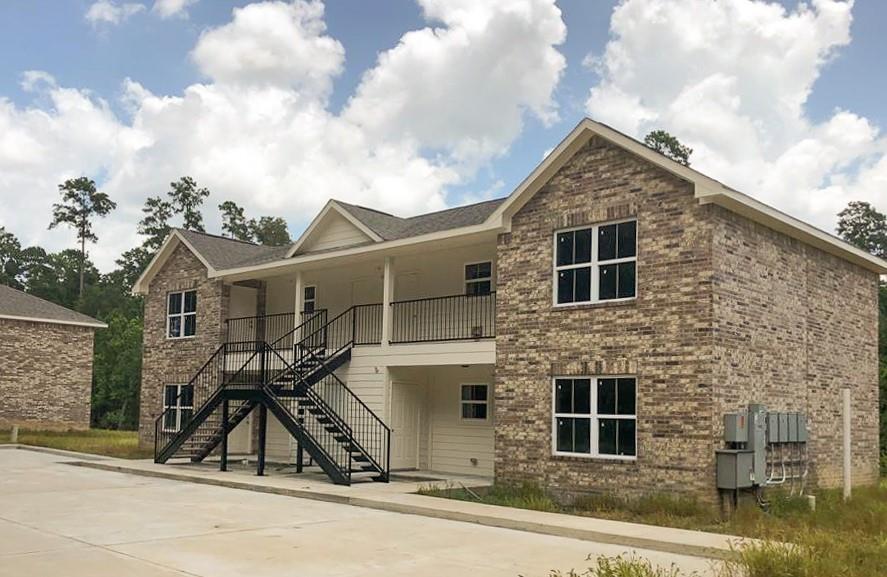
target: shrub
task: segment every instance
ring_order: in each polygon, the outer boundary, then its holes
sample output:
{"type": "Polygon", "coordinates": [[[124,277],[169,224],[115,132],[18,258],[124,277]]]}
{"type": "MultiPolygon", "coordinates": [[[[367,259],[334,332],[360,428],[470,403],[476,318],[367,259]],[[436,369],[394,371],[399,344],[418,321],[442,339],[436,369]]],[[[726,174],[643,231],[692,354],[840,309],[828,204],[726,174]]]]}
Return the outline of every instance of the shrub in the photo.
{"type": "Polygon", "coordinates": [[[582,574],[572,570],[565,574],[558,571],[551,572],[550,577],[686,577],[694,577],[695,573],[686,575],[673,565],[668,568],[655,566],[648,560],[632,555],[628,558],[622,556],[610,557],[601,556],[597,557],[595,566],[589,568],[582,574]]]}

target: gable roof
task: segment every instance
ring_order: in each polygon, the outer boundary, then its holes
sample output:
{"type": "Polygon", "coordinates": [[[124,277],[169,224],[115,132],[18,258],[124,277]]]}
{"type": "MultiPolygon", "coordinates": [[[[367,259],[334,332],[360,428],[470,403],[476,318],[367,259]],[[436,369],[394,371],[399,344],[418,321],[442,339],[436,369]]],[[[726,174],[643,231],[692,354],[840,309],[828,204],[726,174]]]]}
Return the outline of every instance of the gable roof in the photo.
{"type": "Polygon", "coordinates": [[[696,170],[681,164],[654,150],[637,140],[604,124],[585,118],[558,145],[490,216],[489,221],[508,229],[511,217],[523,207],[529,199],[593,137],[598,136],[693,184],[696,198],[701,204],[710,203],[719,205],[754,221],[874,272],[887,275],[887,261],[874,256],[836,236],[780,211],[730,187],[696,170]]]}
{"type": "Polygon", "coordinates": [[[335,201],[355,217],[375,232],[384,240],[393,240],[406,238],[480,224],[484,222],[506,199],[500,198],[405,218],[396,216],[380,211],[339,201],[335,201]]]}
{"type": "Polygon", "coordinates": [[[133,294],[146,294],[149,283],[179,244],[183,244],[207,269],[209,274],[224,269],[256,265],[281,259],[285,257],[291,245],[271,247],[212,234],[177,228],[173,228],[151,261],[133,287],[133,294]]]}
{"type": "Polygon", "coordinates": [[[82,326],[98,328],[107,328],[106,324],[93,318],[43,299],[5,285],[0,285],[0,319],[22,320],[29,321],[82,326]]]}

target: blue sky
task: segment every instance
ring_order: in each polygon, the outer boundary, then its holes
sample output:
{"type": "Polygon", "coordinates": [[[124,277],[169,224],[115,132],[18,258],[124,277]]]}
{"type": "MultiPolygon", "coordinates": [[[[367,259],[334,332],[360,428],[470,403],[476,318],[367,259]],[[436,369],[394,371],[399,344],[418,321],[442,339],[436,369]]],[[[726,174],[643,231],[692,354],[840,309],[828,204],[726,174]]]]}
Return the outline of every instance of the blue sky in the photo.
{"type": "Polygon", "coordinates": [[[169,181],[189,173],[214,191],[206,210],[210,230],[218,227],[215,204],[230,198],[246,206],[249,214],[281,214],[297,235],[327,197],[335,196],[397,212],[412,213],[508,193],[583,116],[590,115],[636,136],[664,127],[695,147],[694,166],[821,227],[833,228],[835,210],[855,198],[873,201],[887,211],[887,147],[881,132],[887,124],[887,75],[877,73],[887,52],[887,4],[878,1],[794,3],[631,0],[623,3],[576,0],[494,0],[478,2],[328,0],[324,3],[268,4],[261,10],[233,12],[250,2],[161,0],[180,10],[164,15],[152,0],[102,0],[106,8],[131,10],[130,16],[88,17],[95,0],[8,0],[0,5],[0,132],[0,202],[0,223],[26,241],[59,248],[72,243],[69,232],[44,230],[58,179],[83,173],[96,178],[121,204],[92,255],[107,270],[115,255],[139,242],[133,226],[146,195],[163,193],[169,181]],[[267,111],[271,119],[240,122],[239,116],[267,111]],[[289,35],[310,44],[289,54],[289,35]],[[250,70],[259,54],[279,59],[250,70]],[[341,134],[320,145],[309,134],[341,134]],[[524,20],[514,16],[515,6],[535,11],[524,20]],[[216,92],[187,99],[197,85],[216,92]],[[24,187],[30,216],[21,219],[24,187]],[[407,34],[425,29],[424,40],[407,34]],[[452,15],[467,5],[466,15],[452,15]]]}

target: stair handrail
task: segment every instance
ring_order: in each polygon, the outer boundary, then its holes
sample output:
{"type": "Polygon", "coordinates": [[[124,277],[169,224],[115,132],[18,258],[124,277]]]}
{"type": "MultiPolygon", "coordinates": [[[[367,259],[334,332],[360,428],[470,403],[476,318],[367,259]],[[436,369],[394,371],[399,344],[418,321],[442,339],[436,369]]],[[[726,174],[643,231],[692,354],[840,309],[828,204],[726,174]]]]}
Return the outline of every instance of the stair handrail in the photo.
{"type": "MultiPolygon", "coordinates": [[[[225,370],[227,363],[229,343],[223,343],[194,375],[185,386],[192,386],[191,420],[226,386],[241,375],[246,368],[260,352],[259,347],[254,347],[252,352],[236,371],[226,377],[225,370]],[[196,396],[194,392],[194,384],[208,367],[218,361],[219,354],[222,356],[221,378],[214,379],[220,381],[198,405],[196,396]]],[[[158,433],[162,428],[162,424],[168,412],[180,409],[184,390],[176,396],[174,404],[161,412],[160,416],[155,419],[154,451],[155,457],[176,441],[177,437],[185,431],[190,422],[180,426],[179,430],[174,432],[167,442],[158,450],[158,433]]]]}
{"type": "MultiPolygon", "coordinates": [[[[376,467],[387,474],[390,458],[387,454],[390,450],[390,444],[391,428],[357,395],[336,375],[334,371],[327,366],[328,359],[319,358],[312,350],[306,351],[311,355],[317,364],[314,370],[319,370],[322,368],[326,375],[332,377],[339,386],[348,393],[349,398],[357,402],[375,422],[376,424],[381,426],[384,434],[386,438],[385,445],[386,454],[384,458],[386,462],[384,467],[373,455],[372,452],[368,451],[365,446],[356,439],[353,434],[350,437],[367,457],[371,460],[376,467]]],[[[311,390],[313,388],[307,385],[303,379],[302,375],[296,370],[294,374],[307,390],[311,390]]],[[[340,352],[347,347],[342,347],[339,351],[340,352]]],[[[331,355],[329,359],[333,358],[336,355],[331,355]]],[[[350,424],[344,423],[350,428],[350,424]]]]}
{"type": "MultiPolygon", "coordinates": [[[[268,343],[270,347],[275,348],[277,344],[294,334],[301,329],[306,325],[316,319],[312,316],[304,320],[296,326],[291,330],[276,339],[270,343],[268,343]]],[[[321,310],[318,310],[317,313],[321,313],[321,310]]]]}

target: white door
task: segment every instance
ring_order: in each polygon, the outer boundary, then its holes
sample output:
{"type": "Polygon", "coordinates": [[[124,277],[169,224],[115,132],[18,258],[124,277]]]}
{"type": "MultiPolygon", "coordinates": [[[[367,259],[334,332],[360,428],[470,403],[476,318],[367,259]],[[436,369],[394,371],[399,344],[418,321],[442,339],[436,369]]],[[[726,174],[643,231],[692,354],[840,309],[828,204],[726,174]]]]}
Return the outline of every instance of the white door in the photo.
{"type": "Polygon", "coordinates": [[[408,383],[392,382],[391,395],[391,420],[392,434],[391,461],[390,468],[395,469],[409,469],[418,467],[420,405],[421,399],[419,386],[408,383]]]}

